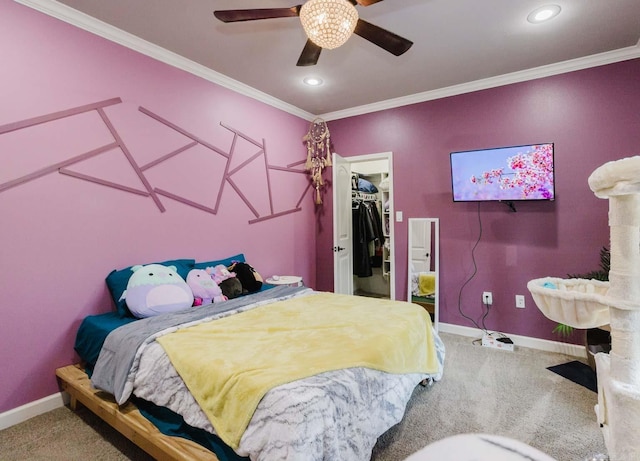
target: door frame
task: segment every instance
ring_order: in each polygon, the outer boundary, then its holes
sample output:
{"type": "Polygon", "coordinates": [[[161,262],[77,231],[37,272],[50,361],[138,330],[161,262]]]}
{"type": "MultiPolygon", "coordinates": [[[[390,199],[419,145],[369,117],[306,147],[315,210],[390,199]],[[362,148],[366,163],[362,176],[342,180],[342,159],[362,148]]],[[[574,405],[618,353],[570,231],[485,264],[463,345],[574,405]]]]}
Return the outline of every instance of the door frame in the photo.
{"type": "MultiPolygon", "coordinates": [[[[381,153],[368,154],[346,157],[342,157],[347,163],[351,164],[351,170],[353,170],[353,165],[372,161],[387,160],[388,164],[389,190],[389,214],[390,220],[389,239],[389,246],[391,255],[390,260],[390,275],[389,277],[390,299],[396,300],[396,259],[395,242],[394,238],[395,234],[395,218],[394,203],[395,199],[393,189],[393,152],[383,152],[381,153]]],[[[336,257],[334,252],[334,281],[339,277],[353,277],[353,274],[340,274],[336,262],[336,257]]],[[[334,208],[333,219],[333,227],[335,230],[340,223],[338,221],[339,215],[334,208]]],[[[334,199],[334,204],[339,203],[340,199],[335,196],[335,191],[341,189],[335,186],[333,189],[334,199]]],[[[336,236],[334,234],[333,239],[335,247],[336,236]]],[[[351,220],[350,213],[348,219],[351,220]]],[[[351,198],[349,197],[349,204],[351,198]]]]}

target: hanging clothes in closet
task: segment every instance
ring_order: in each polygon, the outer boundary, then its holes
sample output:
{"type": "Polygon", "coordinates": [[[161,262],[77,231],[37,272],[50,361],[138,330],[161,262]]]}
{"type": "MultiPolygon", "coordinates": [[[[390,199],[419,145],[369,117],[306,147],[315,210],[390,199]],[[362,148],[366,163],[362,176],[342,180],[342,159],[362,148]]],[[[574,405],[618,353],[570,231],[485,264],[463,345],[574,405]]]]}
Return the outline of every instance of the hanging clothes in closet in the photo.
{"type": "Polygon", "coordinates": [[[380,267],[382,264],[381,252],[385,239],[383,232],[382,221],[378,208],[377,201],[372,201],[356,199],[352,201],[353,246],[353,267],[354,275],[361,277],[369,277],[373,275],[373,267],[380,267]]]}

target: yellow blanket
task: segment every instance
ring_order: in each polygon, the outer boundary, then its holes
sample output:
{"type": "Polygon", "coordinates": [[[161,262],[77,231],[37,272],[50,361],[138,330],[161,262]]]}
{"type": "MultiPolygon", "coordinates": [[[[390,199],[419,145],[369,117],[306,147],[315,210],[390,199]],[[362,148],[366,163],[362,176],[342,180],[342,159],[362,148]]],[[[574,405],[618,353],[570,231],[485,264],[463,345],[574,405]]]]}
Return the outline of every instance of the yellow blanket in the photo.
{"type": "Polygon", "coordinates": [[[246,312],[176,331],[158,339],[194,397],[210,420],[219,436],[231,447],[236,448],[260,400],[270,388],[327,371],[353,367],[367,367],[391,373],[436,372],[438,367],[429,314],[419,306],[404,302],[327,293],[319,293],[256,308],[246,312]]]}
{"type": "Polygon", "coordinates": [[[436,278],[435,273],[430,273],[420,272],[418,279],[418,286],[419,290],[418,296],[429,296],[435,294],[435,284],[436,278]]]}

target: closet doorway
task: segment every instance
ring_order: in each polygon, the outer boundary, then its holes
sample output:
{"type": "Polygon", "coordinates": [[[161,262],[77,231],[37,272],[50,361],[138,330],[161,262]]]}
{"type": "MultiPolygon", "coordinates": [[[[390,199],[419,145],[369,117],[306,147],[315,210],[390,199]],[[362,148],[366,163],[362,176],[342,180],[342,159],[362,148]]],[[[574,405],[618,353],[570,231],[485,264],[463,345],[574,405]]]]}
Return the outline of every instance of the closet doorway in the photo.
{"type": "Polygon", "coordinates": [[[351,294],[392,299],[396,299],[395,288],[395,275],[394,226],[392,152],[349,157],[343,157],[333,153],[333,210],[334,291],[338,293],[351,294]],[[374,240],[366,243],[368,250],[363,246],[359,237],[361,229],[359,216],[367,207],[372,216],[379,215],[379,232],[374,240]],[[369,258],[370,267],[363,267],[363,256],[369,258]],[[363,254],[368,251],[368,255],[363,254]]]}

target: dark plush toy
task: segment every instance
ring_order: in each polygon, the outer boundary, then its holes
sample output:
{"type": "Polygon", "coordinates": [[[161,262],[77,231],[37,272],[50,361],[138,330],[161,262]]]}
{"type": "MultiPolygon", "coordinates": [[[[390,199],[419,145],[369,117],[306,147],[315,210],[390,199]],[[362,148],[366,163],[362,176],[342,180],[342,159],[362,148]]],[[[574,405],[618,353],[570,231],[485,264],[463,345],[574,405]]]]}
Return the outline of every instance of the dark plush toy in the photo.
{"type": "Polygon", "coordinates": [[[263,280],[259,273],[251,266],[249,264],[241,262],[236,262],[227,268],[236,274],[236,279],[240,281],[242,285],[243,292],[252,293],[259,291],[262,286],[263,280]]]}
{"type": "Polygon", "coordinates": [[[233,299],[243,294],[243,289],[241,281],[237,277],[233,277],[224,280],[220,282],[219,287],[221,288],[223,295],[227,296],[228,299],[233,299]]]}

